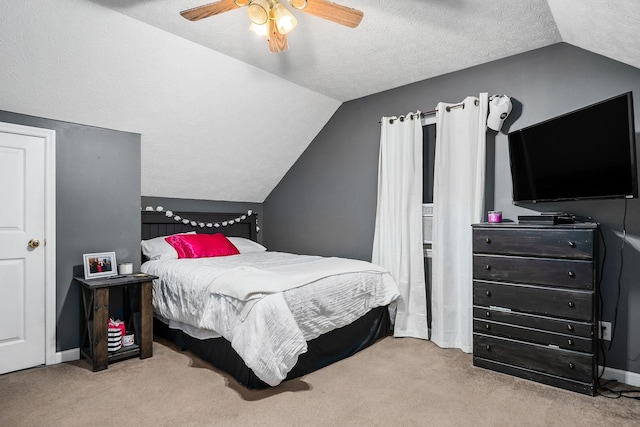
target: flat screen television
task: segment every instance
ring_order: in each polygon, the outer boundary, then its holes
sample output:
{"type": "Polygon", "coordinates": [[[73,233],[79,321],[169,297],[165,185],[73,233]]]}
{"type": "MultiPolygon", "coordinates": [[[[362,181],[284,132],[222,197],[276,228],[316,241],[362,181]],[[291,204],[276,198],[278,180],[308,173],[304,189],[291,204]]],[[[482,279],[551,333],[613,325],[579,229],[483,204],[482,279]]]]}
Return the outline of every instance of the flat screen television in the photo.
{"type": "Polygon", "coordinates": [[[508,134],[509,153],[513,188],[513,200],[515,204],[570,200],[613,198],[638,198],[638,192],[634,118],[632,92],[629,92],[615,97],[513,132],[508,134]]]}

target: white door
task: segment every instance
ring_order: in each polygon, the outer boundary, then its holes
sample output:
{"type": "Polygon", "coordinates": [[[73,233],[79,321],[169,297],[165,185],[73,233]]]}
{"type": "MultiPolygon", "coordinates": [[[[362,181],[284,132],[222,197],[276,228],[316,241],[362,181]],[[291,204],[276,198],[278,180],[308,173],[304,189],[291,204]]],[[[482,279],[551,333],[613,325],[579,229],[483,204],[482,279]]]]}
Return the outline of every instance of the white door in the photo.
{"type": "Polygon", "coordinates": [[[0,374],[39,365],[45,363],[45,287],[45,169],[45,138],[8,131],[11,127],[2,126],[0,130],[0,374]]]}

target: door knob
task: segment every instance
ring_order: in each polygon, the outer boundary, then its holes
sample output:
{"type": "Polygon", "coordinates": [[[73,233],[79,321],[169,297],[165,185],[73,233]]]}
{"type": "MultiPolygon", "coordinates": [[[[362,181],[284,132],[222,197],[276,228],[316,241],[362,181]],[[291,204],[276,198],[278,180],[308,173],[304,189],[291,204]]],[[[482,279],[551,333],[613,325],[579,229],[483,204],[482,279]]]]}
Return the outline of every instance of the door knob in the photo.
{"type": "Polygon", "coordinates": [[[35,248],[39,247],[40,243],[38,239],[31,239],[28,244],[30,248],[35,248]]]}

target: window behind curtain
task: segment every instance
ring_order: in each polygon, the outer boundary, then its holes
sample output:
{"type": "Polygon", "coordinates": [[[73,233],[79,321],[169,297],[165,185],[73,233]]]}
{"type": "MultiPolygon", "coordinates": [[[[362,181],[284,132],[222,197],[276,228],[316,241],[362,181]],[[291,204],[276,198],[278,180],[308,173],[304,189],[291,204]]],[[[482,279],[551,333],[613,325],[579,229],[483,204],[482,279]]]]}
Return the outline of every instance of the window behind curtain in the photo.
{"type": "Polygon", "coordinates": [[[427,321],[429,329],[429,338],[431,331],[431,299],[432,249],[433,198],[434,174],[434,166],[436,139],[436,131],[435,114],[423,120],[423,216],[423,230],[425,281],[427,297],[427,321]]]}
{"type": "Polygon", "coordinates": [[[435,149],[436,141],[436,126],[435,121],[433,123],[429,123],[423,126],[423,204],[427,203],[432,205],[433,201],[434,168],[435,149]]]}
{"type": "Polygon", "coordinates": [[[425,256],[430,257],[431,253],[433,209],[434,164],[436,140],[436,124],[435,115],[422,119],[423,139],[423,239],[425,246],[425,256]]]}

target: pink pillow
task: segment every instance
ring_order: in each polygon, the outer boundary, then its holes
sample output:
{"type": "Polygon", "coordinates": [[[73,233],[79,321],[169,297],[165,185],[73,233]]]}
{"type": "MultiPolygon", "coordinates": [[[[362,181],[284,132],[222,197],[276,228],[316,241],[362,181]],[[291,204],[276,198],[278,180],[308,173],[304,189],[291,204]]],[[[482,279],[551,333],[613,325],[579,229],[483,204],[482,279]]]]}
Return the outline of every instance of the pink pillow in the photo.
{"type": "Polygon", "coordinates": [[[238,250],[222,233],[217,233],[212,235],[208,234],[185,234],[169,236],[164,239],[175,249],[178,254],[178,258],[195,258],[223,256],[239,254],[238,250]]]}

